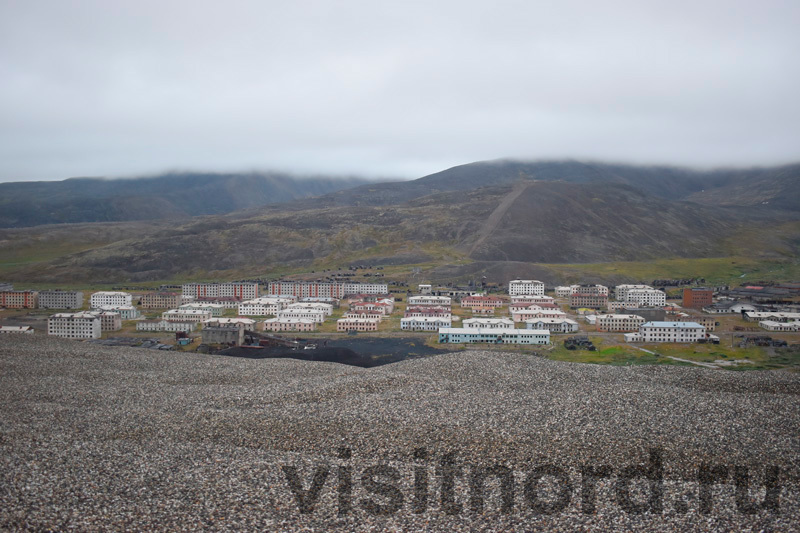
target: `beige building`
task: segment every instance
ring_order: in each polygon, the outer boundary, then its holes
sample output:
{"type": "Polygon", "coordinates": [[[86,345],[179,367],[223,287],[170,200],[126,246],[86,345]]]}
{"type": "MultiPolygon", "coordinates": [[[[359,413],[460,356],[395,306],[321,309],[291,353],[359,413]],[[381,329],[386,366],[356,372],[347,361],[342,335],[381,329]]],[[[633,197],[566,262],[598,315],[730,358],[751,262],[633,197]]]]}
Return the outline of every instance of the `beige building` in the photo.
{"type": "Polygon", "coordinates": [[[211,311],[195,309],[174,309],[162,313],[162,318],[165,320],[175,322],[194,322],[196,323],[205,321],[211,319],[212,315],[211,311]]]}
{"type": "Polygon", "coordinates": [[[109,311],[94,312],[101,320],[101,331],[117,331],[122,329],[122,319],[120,313],[109,311]]]}
{"type": "Polygon", "coordinates": [[[631,332],[638,331],[640,327],[646,320],[642,317],[637,315],[627,314],[605,314],[601,315],[596,315],[596,323],[597,331],[614,332],[631,332]]]}
{"type": "Polygon", "coordinates": [[[171,309],[179,307],[182,303],[182,299],[181,294],[174,292],[153,292],[142,294],[140,300],[141,307],[145,309],[171,309]]]}
{"type": "Polygon", "coordinates": [[[362,332],[367,331],[377,331],[379,322],[377,319],[361,318],[344,318],[337,320],[337,332],[358,331],[362,332]]]}

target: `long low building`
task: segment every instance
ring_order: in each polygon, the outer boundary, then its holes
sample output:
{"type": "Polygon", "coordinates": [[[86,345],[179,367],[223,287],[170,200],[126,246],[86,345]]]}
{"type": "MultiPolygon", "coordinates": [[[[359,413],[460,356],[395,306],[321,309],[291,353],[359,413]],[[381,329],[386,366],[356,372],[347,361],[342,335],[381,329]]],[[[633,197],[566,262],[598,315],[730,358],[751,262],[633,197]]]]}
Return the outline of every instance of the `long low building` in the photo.
{"type": "Polygon", "coordinates": [[[507,318],[471,318],[469,319],[465,319],[462,323],[464,328],[495,329],[512,329],[515,327],[513,321],[507,318]]]}
{"type": "Polygon", "coordinates": [[[133,320],[139,317],[140,314],[137,308],[131,305],[123,305],[117,306],[110,305],[106,306],[101,306],[97,308],[93,308],[92,311],[111,311],[116,312],[120,314],[122,320],[133,320]]]}
{"type": "Polygon", "coordinates": [[[30,326],[0,326],[0,334],[34,334],[34,329],[30,326]]]}
{"type": "Polygon", "coordinates": [[[241,302],[238,307],[238,314],[242,316],[273,316],[278,314],[290,305],[294,303],[295,298],[279,297],[261,297],[241,302]]]}
{"type": "Polygon", "coordinates": [[[452,326],[452,321],[450,316],[445,317],[417,317],[401,318],[401,329],[405,331],[437,331],[441,328],[448,328],[452,326]]]}
{"type": "Polygon", "coordinates": [[[162,314],[162,319],[175,322],[202,322],[212,318],[212,312],[208,310],[190,309],[175,309],[163,312],[162,314]]]}
{"type": "Polygon", "coordinates": [[[547,330],[553,333],[573,333],[579,331],[579,326],[577,322],[571,319],[565,318],[539,318],[525,321],[527,328],[537,330],[547,330]]]}
{"type": "Polygon", "coordinates": [[[270,318],[272,319],[267,319],[263,322],[264,330],[273,332],[290,331],[300,331],[305,332],[317,330],[317,322],[312,320],[296,318],[270,318]]]}
{"type": "Polygon", "coordinates": [[[192,296],[196,298],[211,297],[233,297],[242,300],[257,298],[259,295],[259,287],[258,283],[252,282],[227,282],[225,283],[188,283],[182,285],[182,294],[188,296],[192,296]]]}
{"type": "Polygon", "coordinates": [[[180,306],[182,302],[181,294],[174,292],[151,292],[149,293],[145,293],[140,296],[140,306],[144,309],[167,309],[176,308],[180,306]]]}
{"type": "Polygon", "coordinates": [[[694,322],[670,322],[658,321],[656,322],[648,322],[642,325],[639,331],[642,341],[646,343],[653,342],[687,343],[696,342],[701,339],[705,339],[706,335],[705,327],[694,322]]]}
{"type": "Polygon", "coordinates": [[[780,322],[767,320],[759,321],[759,326],[763,329],[774,332],[795,332],[800,331],[800,322],[780,322]]]}
{"type": "Polygon", "coordinates": [[[756,321],[760,322],[765,320],[769,320],[779,322],[787,322],[800,321],[800,313],[786,312],[744,312],[744,319],[750,321],[756,321]]]}
{"type": "Polygon", "coordinates": [[[159,319],[153,320],[141,320],[136,322],[136,331],[167,332],[181,332],[188,333],[193,331],[197,328],[198,322],[176,322],[159,319]]]}
{"type": "Polygon", "coordinates": [[[540,309],[538,310],[518,312],[511,315],[514,322],[524,322],[528,320],[540,318],[565,318],[568,316],[563,311],[552,309],[540,309]]]}
{"type": "Polygon", "coordinates": [[[409,297],[407,303],[408,306],[427,306],[448,307],[452,307],[452,299],[447,296],[419,295],[409,297]]]}
{"type": "Polygon", "coordinates": [[[639,315],[629,314],[602,314],[596,316],[596,326],[598,331],[609,332],[633,332],[638,331],[641,325],[645,323],[645,319],[639,315]]]}
{"type": "Polygon", "coordinates": [[[363,318],[344,318],[337,320],[337,332],[354,331],[377,331],[379,322],[377,319],[363,318]]]}
{"type": "Polygon", "coordinates": [[[179,306],[178,310],[193,310],[210,311],[213,317],[221,317],[225,310],[225,308],[223,305],[219,304],[203,302],[191,302],[179,306]]]}
{"type": "Polygon", "coordinates": [[[513,329],[469,328],[441,328],[439,331],[439,343],[453,343],[457,344],[466,343],[516,344],[541,345],[545,345],[550,343],[550,332],[547,330],[513,329]]]}

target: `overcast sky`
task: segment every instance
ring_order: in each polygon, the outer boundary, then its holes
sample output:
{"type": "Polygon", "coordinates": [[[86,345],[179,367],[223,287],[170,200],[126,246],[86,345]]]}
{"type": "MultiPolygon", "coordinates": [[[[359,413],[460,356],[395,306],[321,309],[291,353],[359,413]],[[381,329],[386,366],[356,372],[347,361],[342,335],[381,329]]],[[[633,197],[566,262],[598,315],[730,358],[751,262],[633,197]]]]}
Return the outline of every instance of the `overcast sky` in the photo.
{"type": "Polygon", "coordinates": [[[223,171],[260,170],[414,178],[471,161],[509,157],[529,159],[568,157],[705,166],[770,164],[800,161],[800,2],[796,1],[499,1],[183,1],[80,1],[0,0],[0,181],[59,179],[75,176],[127,176],[182,169],[223,171]]]}

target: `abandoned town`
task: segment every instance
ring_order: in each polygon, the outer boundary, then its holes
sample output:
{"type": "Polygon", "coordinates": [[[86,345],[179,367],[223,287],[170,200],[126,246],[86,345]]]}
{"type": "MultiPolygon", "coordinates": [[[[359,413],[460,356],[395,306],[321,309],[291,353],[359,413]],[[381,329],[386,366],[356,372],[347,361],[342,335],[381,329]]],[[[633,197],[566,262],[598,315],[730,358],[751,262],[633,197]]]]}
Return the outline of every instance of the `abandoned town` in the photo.
{"type": "MultiPolygon", "coordinates": [[[[636,364],[664,355],[660,363],[694,364],[711,368],[797,368],[800,364],[800,283],[763,282],[759,285],[708,287],[700,280],[653,280],[651,284],[621,284],[614,287],[587,284],[547,287],[542,281],[517,279],[500,286],[438,286],[421,282],[414,289],[389,282],[321,281],[247,281],[186,284],[141,291],[16,290],[10,282],[0,285],[0,335],[35,334],[114,345],[213,354],[232,354],[257,358],[273,352],[264,348],[283,347],[279,354],[304,358],[324,357],[329,342],[345,347],[349,341],[371,337],[412,340],[417,344],[450,349],[475,344],[496,347],[527,347],[528,352],[565,360],[605,362],[636,364]]],[[[380,364],[382,353],[370,353],[364,364],[380,364]]],[[[361,276],[379,274],[379,267],[362,271],[361,276]]]]}
{"type": "Polygon", "coordinates": [[[134,2],[25,0],[0,4],[0,532],[656,532],[799,532],[800,523],[800,3],[783,0],[563,1],[314,2],[146,0],[134,2]]]}

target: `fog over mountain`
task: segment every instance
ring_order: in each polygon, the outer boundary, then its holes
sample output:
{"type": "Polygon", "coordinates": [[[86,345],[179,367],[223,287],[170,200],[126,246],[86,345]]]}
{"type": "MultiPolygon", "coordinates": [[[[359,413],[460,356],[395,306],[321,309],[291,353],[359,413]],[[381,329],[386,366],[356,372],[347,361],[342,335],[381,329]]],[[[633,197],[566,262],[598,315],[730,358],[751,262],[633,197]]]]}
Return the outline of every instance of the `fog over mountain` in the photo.
{"type": "Polygon", "coordinates": [[[333,3],[234,0],[226,3],[181,0],[124,2],[84,0],[77,2],[2,2],[0,11],[0,181],[54,180],[72,176],[134,176],[184,168],[236,174],[245,169],[275,169],[283,172],[413,178],[469,161],[507,157],[530,159],[569,157],[640,164],[770,166],[795,162],[800,144],[800,55],[800,2],[728,0],[655,2],[511,1],[446,0],[427,3],[392,3],[351,0],[333,3]]]}

